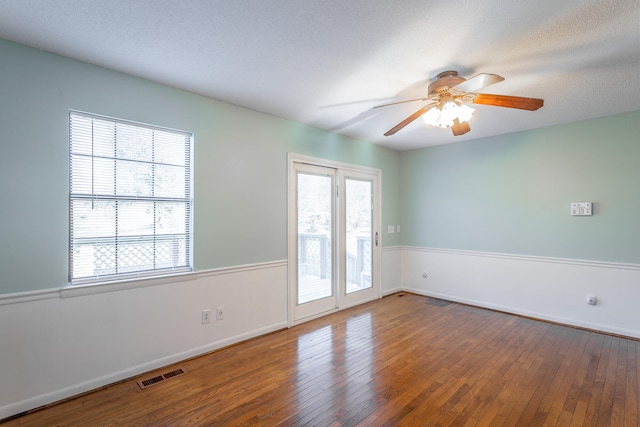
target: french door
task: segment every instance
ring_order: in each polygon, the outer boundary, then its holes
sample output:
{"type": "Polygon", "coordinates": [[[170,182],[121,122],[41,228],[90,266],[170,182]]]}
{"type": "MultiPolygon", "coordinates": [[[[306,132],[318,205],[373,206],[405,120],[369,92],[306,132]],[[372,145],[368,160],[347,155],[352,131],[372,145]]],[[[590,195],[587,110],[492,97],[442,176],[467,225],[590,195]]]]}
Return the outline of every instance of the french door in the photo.
{"type": "Polygon", "coordinates": [[[290,320],[291,324],[314,318],[332,311],[358,304],[380,297],[379,270],[379,203],[378,199],[379,171],[290,155],[289,166],[289,284],[290,320]]]}

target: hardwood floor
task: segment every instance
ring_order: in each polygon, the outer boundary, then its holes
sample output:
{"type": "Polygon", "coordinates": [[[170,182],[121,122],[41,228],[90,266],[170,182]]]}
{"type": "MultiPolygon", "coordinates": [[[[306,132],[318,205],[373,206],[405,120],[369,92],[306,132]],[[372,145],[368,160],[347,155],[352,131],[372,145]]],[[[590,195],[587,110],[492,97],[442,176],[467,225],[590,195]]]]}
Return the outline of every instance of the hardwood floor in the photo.
{"type": "Polygon", "coordinates": [[[330,426],[637,426],[639,416],[640,342],[407,294],[398,294],[253,340],[127,381],[6,422],[3,426],[93,426],[106,425],[141,426],[241,425],[330,426]],[[184,367],[188,373],[140,390],[135,381],[173,370],[177,366],[184,367]]]}

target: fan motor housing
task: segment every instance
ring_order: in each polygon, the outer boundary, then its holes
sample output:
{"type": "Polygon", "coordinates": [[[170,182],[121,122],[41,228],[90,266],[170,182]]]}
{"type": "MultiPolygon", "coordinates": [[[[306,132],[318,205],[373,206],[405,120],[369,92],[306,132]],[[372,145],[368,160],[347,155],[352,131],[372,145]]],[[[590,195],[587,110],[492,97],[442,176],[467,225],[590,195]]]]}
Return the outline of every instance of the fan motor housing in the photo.
{"type": "Polygon", "coordinates": [[[436,80],[429,84],[428,89],[428,94],[430,97],[439,95],[446,92],[451,88],[467,80],[462,77],[458,76],[458,72],[454,71],[445,71],[438,74],[436,80]]]}

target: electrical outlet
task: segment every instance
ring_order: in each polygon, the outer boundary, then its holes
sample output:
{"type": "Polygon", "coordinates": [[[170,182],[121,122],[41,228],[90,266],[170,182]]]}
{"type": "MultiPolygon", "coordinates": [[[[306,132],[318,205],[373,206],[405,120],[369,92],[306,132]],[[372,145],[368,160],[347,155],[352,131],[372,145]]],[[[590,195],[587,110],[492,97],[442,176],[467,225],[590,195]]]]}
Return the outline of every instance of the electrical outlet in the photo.
{"type": "Polygon", "coordinates": [[[224,319],[224,307],[218,307],[216,310],[216,320],[220,320],[224,319]]]}
{"type": "Polygon", "coordinates": [[[207,309],[202,311],[202,324],[206,324],[211,322],[211,309],[207,309]]]}

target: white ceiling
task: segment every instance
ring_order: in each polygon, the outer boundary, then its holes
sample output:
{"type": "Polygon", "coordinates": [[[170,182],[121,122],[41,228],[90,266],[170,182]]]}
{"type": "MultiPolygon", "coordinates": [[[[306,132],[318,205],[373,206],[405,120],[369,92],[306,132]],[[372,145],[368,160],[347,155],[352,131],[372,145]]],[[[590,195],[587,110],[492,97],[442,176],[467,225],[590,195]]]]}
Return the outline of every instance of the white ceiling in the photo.
{"type": "Polygon", "coordinates": [[[9,40],[145,78],[227,102],[401,150],[465,140],[640,110],[640,0],[453,0],[447,1],[403,0],[0,0],[0,37],[9,40]],[[424,96],[428,83],[437,73],[450,68],[467,77],[480,73],[496,73],[507,79],[481,92],[540,98],[546,100],[543,108],[535,112],[477,105],[469,134],[455,138],[448,129],[429,128],[419,119],[389,138],[382,134],[422,106],[417,102],[371,110],[377,104],[424,96]]]}

